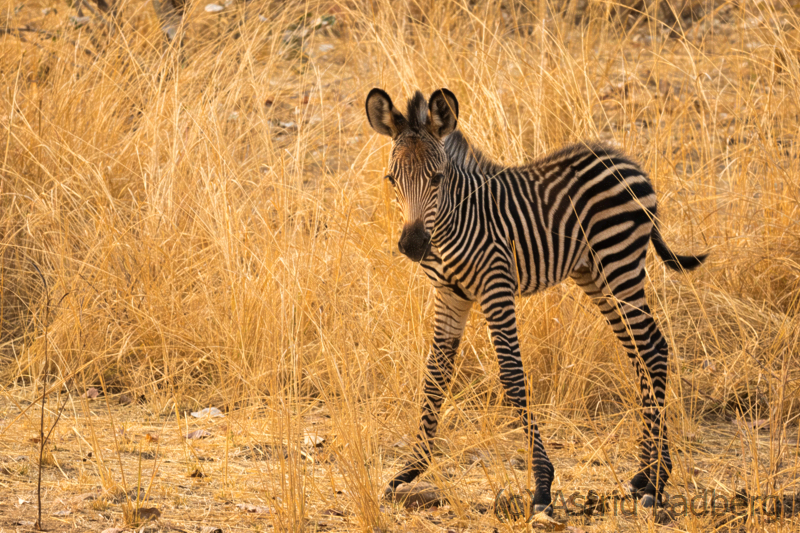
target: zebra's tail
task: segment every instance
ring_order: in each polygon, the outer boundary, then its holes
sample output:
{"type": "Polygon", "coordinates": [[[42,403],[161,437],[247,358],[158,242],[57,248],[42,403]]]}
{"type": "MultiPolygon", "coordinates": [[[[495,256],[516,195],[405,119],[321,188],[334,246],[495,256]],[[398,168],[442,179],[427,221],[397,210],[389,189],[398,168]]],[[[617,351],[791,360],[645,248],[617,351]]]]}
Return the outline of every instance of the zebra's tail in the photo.
{"type": "Polygon", "coordinates": [[[678,255],[672,252],[664,241],[659,229],[657,221],[653,226],[651,237],[655,250],[659,256],[669,268],[678,271],[685,271],[692,270],[701,265],[706,258],[708,254],[704,254],[695,256],[687,255],[678,255]]]}

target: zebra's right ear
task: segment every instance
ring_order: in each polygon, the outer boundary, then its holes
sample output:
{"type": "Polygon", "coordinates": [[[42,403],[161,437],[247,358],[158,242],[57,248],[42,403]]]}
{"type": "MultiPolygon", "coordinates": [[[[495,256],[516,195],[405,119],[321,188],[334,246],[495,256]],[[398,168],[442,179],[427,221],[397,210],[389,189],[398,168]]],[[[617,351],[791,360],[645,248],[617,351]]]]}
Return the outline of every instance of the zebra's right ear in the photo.
{"type": "Polygon", "coordinates": [[[395,138],[404,130],[407,128],[408,124],[404,117],[394,106],[388,94],[384,91],[377,88],[373,88],[368,95],[366,101],[366,112],[368,120],[371,126],[377,133],[395,138]]]}

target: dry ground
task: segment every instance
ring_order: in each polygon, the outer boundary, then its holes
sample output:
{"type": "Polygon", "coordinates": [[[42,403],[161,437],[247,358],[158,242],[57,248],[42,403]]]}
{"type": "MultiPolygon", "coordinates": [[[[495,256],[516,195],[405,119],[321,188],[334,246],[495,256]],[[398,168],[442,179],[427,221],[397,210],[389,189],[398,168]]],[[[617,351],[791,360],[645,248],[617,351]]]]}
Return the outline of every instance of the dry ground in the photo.
{"type": "MultiPolygon", "coordinates": [[[[76,402],[75,411],[64,416],[48,454],[44,496],[50,530],[99,531],[125,522],[126,495],[134,500],[139,487],[142,509],[158,508],[161,517],[149,526],[152,530],[201,531],[203,527],[217,527],[225,531],[299,530],[302,525],[312,531],[363,531],[359,496],[341,473],[349,469],[345,438],[337,428],[337,418],[318,405],[295,414],[306,434],[277,436],[272,430],[282,424],[257,410],[243,410],[215,419],[176,418],[170,408],[160,413],[149,404],[118,406],[116,398],[94,400],[76,402]],[[208,438],[186,439],[186,434],[206,429],[208,438]],[[285,499],[303,493],[297,507],[285,499]]],[[[495,513],[495,497],[501,487],[519,493],[526,480],[521,431],[501,426],[495,439],[462,432],[442,443],[442,453],[429,479],[444,490],[448,501],[429,509],[407,508],[388,501],[380,502],[379,528],[388,531],[525,531],[524,522],[504,524],[495,513]]],[[[589,490],[609,494],[632,469],[631,443],[619,426],[620,419],[611,416],[605,423],[555,430],[553,421],[543,425],[552,437],[547,442],[558,471],[554,489],[562,491],[554,518],[581,531],[651,530],[654,524],[648,514],[627,501],[586,517],[581,510],[589,490]]],[[[747,503],[737,512],[726,511],[725,487],[735,487],[742,470],[748,469],[754,454],[769,456],[769,435],[730,423],[704,424],[703,435],[686,444],[670,488],[670,501],[679,502],[679,494],[690,500],[691,510],[677,504],[670,521],[658,516],[666,530],[738,530],[746,523],[747,503]],[[709,508],[711,498],[717,499],[714,513],[709,508]]],[[[3,449],[3,527],[10,531],[30,529],[34,515],[36,470],[30,461],[39,455],[37,444],[21,439],[3,449]]],[[[398,469],[408,448],[389,426],[376,426],[369,438],[376,443],[370,458],[377,472],[398,469]]],[[[799,524],[793,517],[756,516],[748,523],[780,531],[793,531],[799,524]]],[[[794,432],[785,437],[796,450],[798,435],[794,432]]],[[[13,416],[18,409],[5,404],[3,415],[13,416]]]]}
{"type": "MultiPolygon", "coordinates": [[[[45,449],[42,473],[46,529],[100,531],[112,527],[183,530],[521,531],[534,527],[498,519],[491,505],[501,489],[522,494],[532,481],[522,458],[522,431],[505,405],[483,317],[476,310],[467,328],[450,397],[445,403],[436,460],[424,480],[438,486],[448,501],[432,510],[407,509],[380,499],[385,483],[404,461],[416,426],[431,316],[431,288],[418,269],[395,251],[401,221],[385,176],[389,145],[366,125],[362,102],[371,87],[382,86],[400,103],[413,91],[448,87],[459,97],[461,131],[490,155],[507,164],[527,161],[567,142],[602,139],[633,155],[653,177],[665,237],[675,251],[712,254],[703,269],[679,276],[655,259],[648,266],[652,307],[672,349],[667,409],[675,466],[668,493],[689,497],[778,496],[791,503],[798,488],[800,232],[800,16],[790,0],[552,1],[548,2],[388,1],[235,2],[209,13],[204,2],[186,2],[183,17],[134,0],[115,13],[103,2],[0,1],[0,475],[0,531],[30,530],[35,518],[40,399],[46,388],[45,427],[56,425],[45,449]],[[223,416],[199,421],[189,413],[219,407],[223,416]],[[131,510],[138,506],[160,515],[146,524],[131,510]],[[207,439],[184,438],[197,428],[209,431],[207,439]],[[101,391],[97,399],[83,397],[92,386],[101,391]]],[[[531,399],[556,468],[555,488],[564,495],[611,494],[632,472],[639,424],[634,376],[619,343],[577,287],[567,282],[518,304],[523,355],[532,386],[531,399]]],[[[576,515],[571,505],[555,515],[575,531],[797,531],[797,517],[674,512],[672,516],[576,515]]]]}

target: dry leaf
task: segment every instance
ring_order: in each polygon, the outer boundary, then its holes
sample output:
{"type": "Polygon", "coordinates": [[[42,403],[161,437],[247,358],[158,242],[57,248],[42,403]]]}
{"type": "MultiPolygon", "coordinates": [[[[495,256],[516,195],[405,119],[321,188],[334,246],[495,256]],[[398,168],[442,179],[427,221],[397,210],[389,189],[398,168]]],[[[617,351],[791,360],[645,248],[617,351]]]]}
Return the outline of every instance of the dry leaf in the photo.
{"type": "Polygon", "coordinates": [[[317,435],[312,435],[308,434],[304,436],[304,445],[311,447],[322,447],[326,440],[325,438],[317,435]]]}
{"type": "Polygon", "coordinates": [[[205,474],[199,469],[195,469],[190,475],[191,478],[204,478],[205,476],[205,474]]]}
{"type": "Polygon", "coordinates": [[[73,512],[70,510],[64,509],[66,510],[55,511],[57,512],[52,513],[52,516],[59,517],[64,517],[68,516],[73,512]]]}
{"type": "Polygon", "coordinates": [[[530,522],[533,527],[550,531],[563,531],[566,529],[566,525],[553,519],[545,512],[539,512],[532,517],[530,522]]]}
{"type": "Polygon", "coordinates": [[[103,530],[102,533],[123,533],[124,530],[120,528],[110,528],[103,530]]]}
{"type": "Polygon", "coordinates": [[[192,412],[191,415],[196,418],[222,417],[225,415],[218,409],[214,407],[210,408],[205,408],[197,412],[192,412]]]}
{"type": "Polygon", "coordinates": [[[203,429],[200,429],[189,432],[185,437],[187,439],[200,439],[209,438],[213,435],[208,431],[203,429]]]}
{"type": "Polygon", "coordinates": [[[82,396],[84,398],[90,399],[94,399],[98,397],[99,395],[99,390],[93,387],[88,389],[85,392],[82,396]]]}
{"type": "Polygon", "coordinates": [[[213,526],[202,526],[200,533],[223,533],[221,528],[220,528],[213,526]]]}
{"type": "Polygon", "coordinates": [[[144,438],[146,442],[153,443],[158,443],[159,439],[160,438],[156,435],[152,434],[147,433],[149,434],[145,434],[144,438]]]}
{"type": "Polygon", "coordinates": [[[763,429],[768,428],[769,424],[769,419],[757,419],[759,420],[747,421],[737,420],[737,424],[741,430],[755,430],[757,431],[763,429]]]}

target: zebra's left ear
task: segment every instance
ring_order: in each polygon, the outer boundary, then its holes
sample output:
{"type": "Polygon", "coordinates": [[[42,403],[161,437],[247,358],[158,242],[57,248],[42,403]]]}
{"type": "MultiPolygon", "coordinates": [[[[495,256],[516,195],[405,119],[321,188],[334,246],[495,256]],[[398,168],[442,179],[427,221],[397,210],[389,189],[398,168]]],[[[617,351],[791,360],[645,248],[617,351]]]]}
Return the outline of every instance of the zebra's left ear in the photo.
{"type": "Polygon", "coordinates": [[[429,112],[428,128],[431,134],[442,140],[456,129],[458,115],[458,102],[454,94],[446,88],[442,88],[433,93],[428,104],[429,112]]]}

